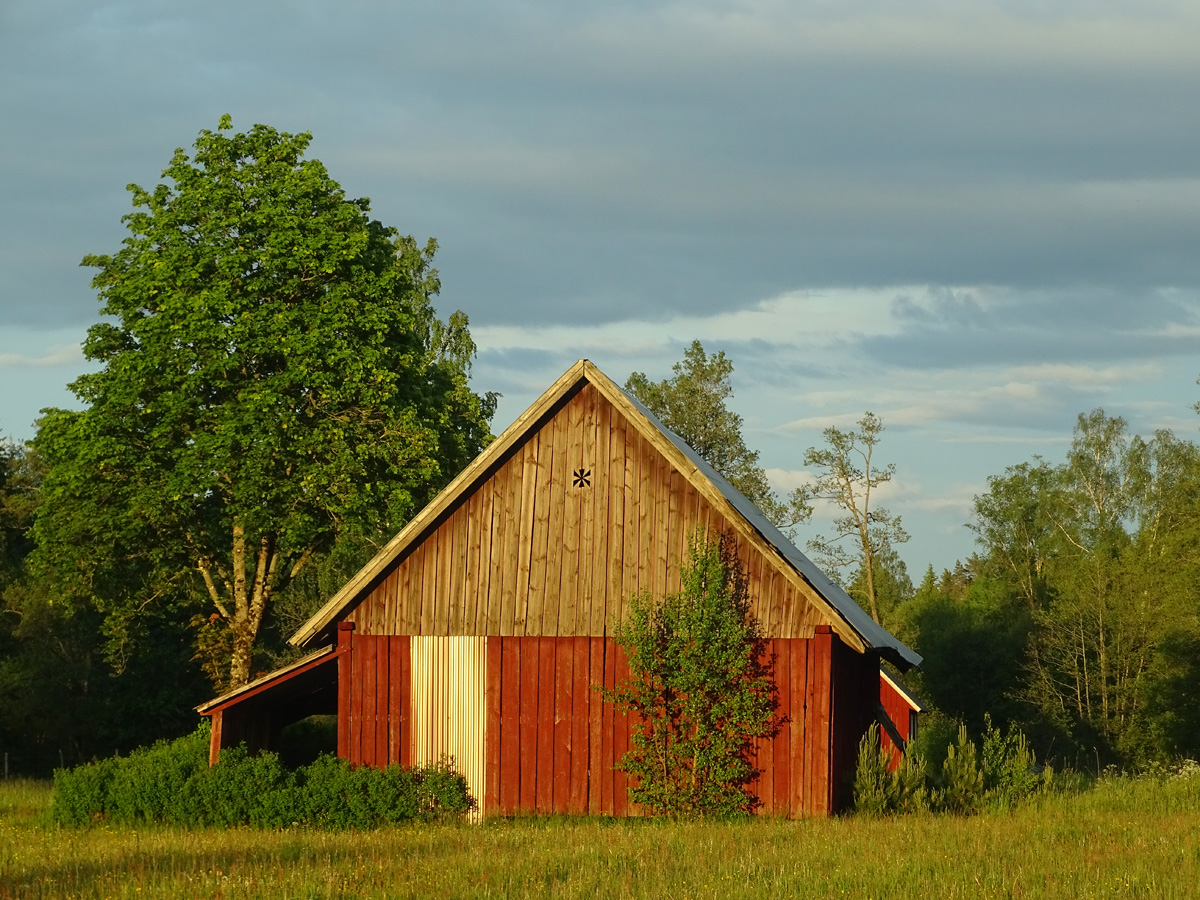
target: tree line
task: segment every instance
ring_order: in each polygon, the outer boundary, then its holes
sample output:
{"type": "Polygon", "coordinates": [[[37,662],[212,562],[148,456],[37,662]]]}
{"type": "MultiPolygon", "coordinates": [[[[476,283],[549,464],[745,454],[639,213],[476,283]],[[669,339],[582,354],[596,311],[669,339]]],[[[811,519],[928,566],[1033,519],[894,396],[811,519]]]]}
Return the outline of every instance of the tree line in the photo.
{"type": "MultiPolygon", "coordinates": [[[[82,410],[45,410],[30,445],[0,442],[0,746],[28,772],[85,760],[192,730],[195,705],[289,659],[285,638],[489,442],[497,395],[472,391],[468,380],[475,351],[465,314],[439,318],[432,303],[440,288],[433,241],[422,244],[371,218],[368,200],[348,198],[319,161],[304,158],[310,138],[259,125],[240,134],[224,116],[215,131],[201,131],[190,154],[178,149],[154,189],[132,186],[126,238],[116,254],[87,256],[104,319],[88,332],[83,352],[98,368],[71,384],[82,410]]],[[[796,537],[872,616],[925,655],[914,684],[936,713],[982,734],[985,717],[1026,730],[1041,755],[1094,765],[1139,765],[1200,750],[1200,631],[1196,565],[1200,555],[1200,449],[1166,431],[1144,440],[1101,410],[1080,416],[1066,460],[1023,462],[992,478],[974,505],[977,554],[914,588],[898,549],[908,539],[899,517],[878,503],[877,490],[898,474],[879,454],[885,423],[869,411],[850,429],[829,428],[803,456],[810,480],[787,496],[776,495],[742,433],[742,419],[730,408],[732,361],[695,341],[664,381],[634,372],[624,386],[779,525],[796,537]],[[827,534],[808,534],[818,502],[838,510],[827,534]]]]}
{"type": "Polygon", "coordinates": [[[697,340],[667,380],[655,383],[636,372],[625,386],[783,528],[796,535],[811,519],[814,501],[825,501],[835,509],[831,533],[810,535],[806,548],[870,615],[923,655],[926,662],[908,678],[946,734],[959,722],[980,738],[991,728],[1018,729],[1028,735],[1038,756],[1079,768],[1140,767],[1200,753],[1200,447],[1163,429],[1147,439],[1130,433],[1127,421],[1098,409],[1079,415],[1065,460],[1034,458],[989,478],[987,490],[975,497],[970,523],[979,550],[939,576],[930,566],[915,589],[898,547],[909,539],[899,516],[877,504],[874,492],[897,474],[878,454],[885,423],[869,411],[851,429],[826,428],[823,443],[803,454],[810,481],[783,499],[771,492],[757,456],[741,438],[741,419],[727,407],[733,364],[721,353],[707,355],[697,340]]]}

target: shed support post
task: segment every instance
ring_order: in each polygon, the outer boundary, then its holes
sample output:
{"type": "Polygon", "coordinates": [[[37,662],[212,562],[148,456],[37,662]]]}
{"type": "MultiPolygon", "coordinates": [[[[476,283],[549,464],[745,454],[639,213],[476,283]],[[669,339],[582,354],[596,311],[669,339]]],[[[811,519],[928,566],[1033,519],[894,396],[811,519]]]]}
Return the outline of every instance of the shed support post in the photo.
{"type": "Polygon", "coordinates": [[[223,711],[219,710],[211,715],[210,747],[209,766],[214,766],[218,762],[221,746],[223,722],[223,711]]]}
{"type": "Polygon", "coordinates": [[[337,625],[338,671],[338,699],[337,754],[340,759],[350,759],[350,742],[352,713],[351,709],[352,687],[352,662],[354,622],[341,621],[337,625]]]}

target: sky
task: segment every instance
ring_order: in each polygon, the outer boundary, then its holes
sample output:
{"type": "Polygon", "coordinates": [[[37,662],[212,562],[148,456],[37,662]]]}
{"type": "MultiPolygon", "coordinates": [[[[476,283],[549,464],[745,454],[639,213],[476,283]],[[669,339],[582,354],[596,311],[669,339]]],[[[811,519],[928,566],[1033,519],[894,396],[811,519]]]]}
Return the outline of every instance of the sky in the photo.
{"type": "MultiPolygon", "coordinates": [[[[930,563],[939,571],[972,554],[971,502],[993,476],[1036,455],[1062,461],[1078,414],[1101,406],[1144,436],[1162,427],[1196,440],[1200,334],[1200,2],[900,0],[692,2],[367,2],[192,3],[0,0],[0,436],[30,439],[40,408],[77,405],[66,384],[88,367],[79,345],[100,309],[81,257],[119,249],[131,184],[155,185],[173,153],[229,112],[238,131],[259,123],[314,136],[309,151],[352,196],[370,197],[374,217],[418,238],[437,237],[441,312],[466,311],[479,349],[472,384],[504,394],[493,427],[503,429],[578,358],[589,358],[620,384],[635,370],[662,380],[693,339],[734,362],[732,408],[744,418],[744,435],[780,491],[806,482],[803,452],[871,410],[886,423],[878,455],[897,469],[882,498],[912,536],[899,550],[915,582],[930,563]]],[[[829,526],[823,508],[799,542],[829,526]]]]}

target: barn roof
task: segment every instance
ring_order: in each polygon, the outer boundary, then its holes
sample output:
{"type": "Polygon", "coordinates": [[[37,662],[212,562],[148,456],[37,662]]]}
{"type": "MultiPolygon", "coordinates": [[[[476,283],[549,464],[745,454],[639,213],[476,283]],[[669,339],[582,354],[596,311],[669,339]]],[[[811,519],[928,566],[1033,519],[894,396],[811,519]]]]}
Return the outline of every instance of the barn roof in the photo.
{"type": "Polygon", "coordinates": [[[375,581],[412,545],[419,542],[450,508],[484,481],[513,449],[529,438],[553,413],[558,402],[585,383],[591,384],[705,496],[731,513],[730,520],[742,526],[741,531],[777,560],[780,570],[794,572],[811,590],[815,604],[824,609],[835,631],[856,650],[876,650],[903,670],[920,663],[922,658],[872,620],[852,598],[817,567],[750,501],[678,436],[665,427],[643,404],[620,388],[587,359],[576,363],[468,466],[289,640],[296,645],[305,645],[326,634],[331,625],[352,608],[370,590],[375,581]]]}

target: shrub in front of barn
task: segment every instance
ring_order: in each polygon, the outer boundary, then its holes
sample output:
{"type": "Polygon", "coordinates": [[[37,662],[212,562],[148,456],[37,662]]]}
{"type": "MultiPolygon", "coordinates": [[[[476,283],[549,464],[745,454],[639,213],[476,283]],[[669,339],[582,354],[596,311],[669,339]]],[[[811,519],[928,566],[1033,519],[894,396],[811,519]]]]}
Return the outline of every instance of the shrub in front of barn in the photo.
{"type": "Polygon", "coordinates": [[[476,807],[462,775],[455,771],[451,760],[407,769],[394,764],[385,770],[356,767],[326,754],[310,765],[288,771],[274,753],[250,754],[242,747],[226,749],[215,766],[208,766],[208,728],[203,726],[191,735],[133,751],[128,756],[110,758],[55,772],[52,814],[56,823],[79,827],[99,820],[131,825],[152,823],[188,827],[224,827],[246,825],[270,829],[302,825],[324,828],[370,828],[414,822],[454,821],[462,818],[476,807]]]}
{"type": "Polygon", "coordinates": [[[878,726],[873,724],[860,741],[854,785],[855,810],[866,815],[899,814],[932,810],[967,815],[986,809],[1009,809],[1051,785],[1053,769],[1038,766],[1023,734],[1013,726],[1005,735],[987,717],[982,754],[960,724],[955,740],[947,744],[940,769],[931,769],[921,751],[914,746],[907,748],[896,768],[890,769],[892,754],[881,747],[878,726]]]}

